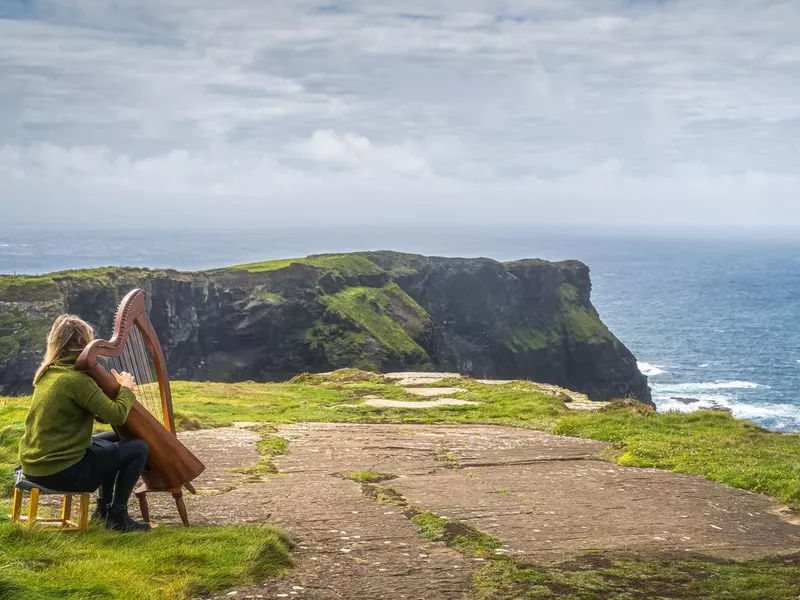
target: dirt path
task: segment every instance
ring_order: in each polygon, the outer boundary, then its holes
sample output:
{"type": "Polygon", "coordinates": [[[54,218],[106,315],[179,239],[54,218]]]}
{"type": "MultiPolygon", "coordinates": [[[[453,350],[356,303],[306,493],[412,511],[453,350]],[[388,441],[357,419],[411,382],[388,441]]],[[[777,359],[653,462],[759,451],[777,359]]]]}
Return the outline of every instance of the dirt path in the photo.
{"type": "MultiPolygon", "coordinates": [[[[233,597],[279,597],[371,599],[394,598],[451,600],[469,598],[470,574],[480,563],[440,544],[423,540],[400,508],[380,506],[363,495],[360,484],[336,476],[345,471],[376,471],[397,477],[382,484],[399,492],[413,506],[468,523],[499,538],[506,545],[498,552],[544,562],[591,549],[655,549],[699,553],[727,559],[800,550],[800,526],[779,513],[781,506],[769,498],[691,477],[656,470],[621,468],[595,458],[603,443],[508,427],[486,426],[316,424],[283,425],[276,433],[289,441],[290,453],[274,460],[281,473],[259,483],[248,483],[246,477],[229,469],[257,463],[257,432],[244,426],[186,433],[182,436],[209,468],[197,483],[202,495],[186,499],[191,518],[198,524],[272,522],[283,526],[297,540],[296,567],[287,579],[258,587],[237,589],[233,597]]],[[[176,522],[174,507],[162,497],[154,501],[153,515],[159,522],[176,522]]]]}

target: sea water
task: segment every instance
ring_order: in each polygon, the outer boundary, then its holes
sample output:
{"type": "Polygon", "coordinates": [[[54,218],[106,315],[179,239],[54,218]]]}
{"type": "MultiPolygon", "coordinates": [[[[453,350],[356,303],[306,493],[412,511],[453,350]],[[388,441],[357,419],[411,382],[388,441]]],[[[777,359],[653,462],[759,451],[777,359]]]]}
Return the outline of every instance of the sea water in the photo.
{"type": "Polygon", "coordinates": [[[40,273],[66,269],[114,265],[161,267],[194,270],[315,253],[378,249],[389,249],[447,256],[484,256],[501,260],[534,257],[556,260],[575,258],[591,267],[594,303],[607,325],[638,357],[640,370],[648,376],[658,409],[687,411],[713,407],[729,408],[734,414],[778,431],[800,431],[800,242],[723,240],[666,236],[645,238],[627,234],[598,236],[567,232],[493,228],[363,228],[311,229],[299,227],[292,229],[249,231],[117,231],[78,233],[19,228],[0,230],[0,273],[40,273]]]}

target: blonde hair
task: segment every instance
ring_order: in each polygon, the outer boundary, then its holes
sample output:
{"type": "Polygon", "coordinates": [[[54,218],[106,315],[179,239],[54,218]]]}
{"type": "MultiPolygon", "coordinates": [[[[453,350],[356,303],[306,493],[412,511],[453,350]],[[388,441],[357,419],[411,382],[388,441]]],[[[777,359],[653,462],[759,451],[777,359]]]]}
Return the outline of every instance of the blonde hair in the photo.
{"type": "Polygon", "coordinates": [[[33,379],[34,386],[47,369],[66,353],[79,352],[90,342],[94,339],[94,331],[91,325],[75,315],[63,314],[56,318],[47,338],[47,344],[44,358],[33,379]]]}

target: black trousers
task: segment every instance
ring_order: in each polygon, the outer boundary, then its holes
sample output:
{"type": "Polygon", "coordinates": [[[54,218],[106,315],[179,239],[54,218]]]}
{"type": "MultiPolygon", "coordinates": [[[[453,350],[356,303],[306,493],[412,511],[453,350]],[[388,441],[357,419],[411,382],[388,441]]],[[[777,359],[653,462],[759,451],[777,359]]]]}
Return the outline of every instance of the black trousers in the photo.
{"type": "Polygon", "coordinates": [[[52,475],[41,477],[25,476],[28,480],[48,488],[68,492],[92,492],[98,489],[98,504],[105,505],[126,506],[135,486],[146,464],[148,453],[147,444],[141,440],[120,441],[114,431],[97,434],[93,436],[91,445],[86,451],[83,458],[77,463],[52,475]]]}

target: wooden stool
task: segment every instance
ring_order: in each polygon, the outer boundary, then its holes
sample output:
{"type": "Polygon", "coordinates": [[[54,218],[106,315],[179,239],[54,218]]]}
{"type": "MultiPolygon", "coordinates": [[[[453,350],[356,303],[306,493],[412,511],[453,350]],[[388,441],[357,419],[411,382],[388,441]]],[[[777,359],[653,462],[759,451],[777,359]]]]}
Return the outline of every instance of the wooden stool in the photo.
{"type": "Polygon", "coordinates": [[[89,492],[76,493],[53,490],[40,486],[25,479],[21,479],[15,484],[11,518],[12,522],[27,522],[29,527],[38,524],[54,526],[56,531],[83,531],[87,528],[89,517],[89,492]],[[45,519],[38,516],[39,495],[62,495],[63,499],[60,519],[45,519]],[[79,514],[77,523],[71,520],[72,506],[72,495],[79,495],[79,514]],[[27,491],[29,495],[27,516],[22,515],[23,496],[27,491]]]}

